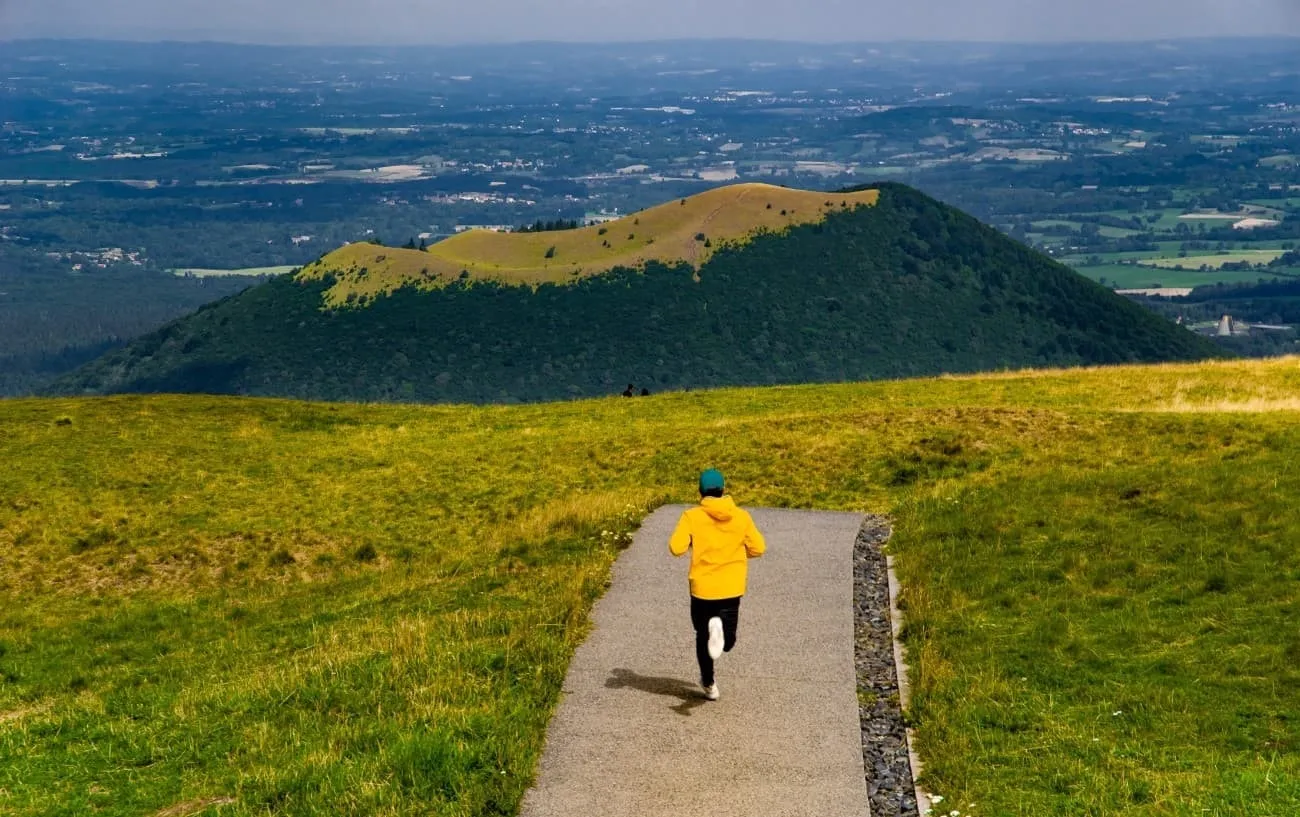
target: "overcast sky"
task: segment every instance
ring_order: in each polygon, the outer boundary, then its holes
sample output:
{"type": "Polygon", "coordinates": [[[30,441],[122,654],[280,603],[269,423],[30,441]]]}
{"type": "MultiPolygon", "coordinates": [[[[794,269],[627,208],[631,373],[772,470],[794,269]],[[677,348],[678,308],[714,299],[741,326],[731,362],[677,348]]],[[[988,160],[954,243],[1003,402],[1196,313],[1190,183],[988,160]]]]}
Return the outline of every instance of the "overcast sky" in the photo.
{"type": "Polygon", "coordinates": [[[1217,35],[1300,35],[1300,0],[652,0],[238,0],[0,0],[0,38],[41,37],[106,37],[130,39],[210,39],[270,43],[383,43],[387,44],[505,42],[540,39],[597,41],[716,37],[769,38],[819,41],[954,40],[998,40],[1029,41],[1147,39],[1217,35]]]}

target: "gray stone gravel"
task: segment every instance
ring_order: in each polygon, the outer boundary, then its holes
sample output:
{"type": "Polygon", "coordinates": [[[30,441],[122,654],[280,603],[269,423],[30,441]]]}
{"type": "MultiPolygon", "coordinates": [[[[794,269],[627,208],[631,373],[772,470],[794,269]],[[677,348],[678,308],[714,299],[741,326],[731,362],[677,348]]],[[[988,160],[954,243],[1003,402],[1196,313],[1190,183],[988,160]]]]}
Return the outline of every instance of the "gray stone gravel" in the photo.
{"type": "Polygon", "coordinates": [[[890,525],[883,517],[867,516],[855,544],[854,559],[855,661],[857,673],[862,746],[865,774],[872,817],[919,817],[908,753],[907,735],[900,704],[897,671],[894,660],[886,558],[881,548],[891,537],[890,525]]]}

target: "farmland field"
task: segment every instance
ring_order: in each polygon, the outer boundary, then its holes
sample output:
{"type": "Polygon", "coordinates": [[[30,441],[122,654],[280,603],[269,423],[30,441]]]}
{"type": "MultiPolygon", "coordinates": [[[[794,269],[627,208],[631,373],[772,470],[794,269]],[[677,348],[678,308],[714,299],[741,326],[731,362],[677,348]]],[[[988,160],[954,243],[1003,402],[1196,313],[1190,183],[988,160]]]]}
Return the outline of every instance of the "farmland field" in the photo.
{"type": "Polygon", "coordinates": [[[1194,269],[1177,270],[1146,265],[1124,264],[1106,264],[1098,266],[1076,266],[1076,271],[1092,279],[1104,282],[1107,286],[1122,289],[1165,287],[1193,287],[1210,285],[1218,283],[1252,283],[1277,277],[1277,273],[1256,270],[1244,271],[1229,271],[1215,270],[1204,272],[1194,269]]]}
{"type": "Polygon", "coordinates": [[[1244,251],[1207,255],[1191,255],[1173,258],[1154,258],[1143,262],[1144,265],[1160,268],[1172,269],[1179,266],[1191,270],[1199,269],[1203,266],[1215,269],[1221,268],[1224,264],[1245,262],[1252,264],[1268,264],[1285,254],[1283,250],[1248,250],[1244,251]]]}

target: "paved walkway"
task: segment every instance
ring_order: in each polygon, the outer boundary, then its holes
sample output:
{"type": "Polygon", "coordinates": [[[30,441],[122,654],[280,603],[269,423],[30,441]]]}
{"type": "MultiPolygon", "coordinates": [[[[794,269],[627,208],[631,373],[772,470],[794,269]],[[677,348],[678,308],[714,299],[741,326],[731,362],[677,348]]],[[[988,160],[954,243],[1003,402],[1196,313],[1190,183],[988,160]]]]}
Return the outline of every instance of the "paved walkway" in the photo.
{"type": "Polygon", "coordinates": [[[578,650],[566,676],[563,700],[550,726],[537,784],[525,797],[523,817],[867,817],[869,809],[863,769],[854,659],[852,548],[863,517],[853,514],[768,510],[751,511],[768,542],[768,555],[750,563],[749,588],[741,609],[737,647],[717,662],[721,701],[708,703],[700,696],[688,610],[687,557],[675,561],[667,551],[667,540],[682,507],[667,507],[651,515],[614,568],[612,587],[594,609],[594,632],[578,650]]]}

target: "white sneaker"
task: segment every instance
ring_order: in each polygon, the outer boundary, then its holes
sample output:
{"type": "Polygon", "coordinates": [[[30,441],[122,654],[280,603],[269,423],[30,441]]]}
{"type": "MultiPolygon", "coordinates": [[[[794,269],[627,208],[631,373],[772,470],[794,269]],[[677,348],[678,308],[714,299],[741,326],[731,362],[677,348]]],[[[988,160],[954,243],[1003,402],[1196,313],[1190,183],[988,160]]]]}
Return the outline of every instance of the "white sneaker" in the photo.
{"type": "Polygon", "coordinates": [[[718,685],[715,683],[703,688],[705,698],[710,701],[717,701],[720,696],[718,685]]]}
{"type": "Polygon", "coordinates": [[[722,620],[716,616],[709,619],[708,626],[709,633],[708,646],[708,653],[713,660],[717,660],[723,654],[725,643],[722,620]]]}

